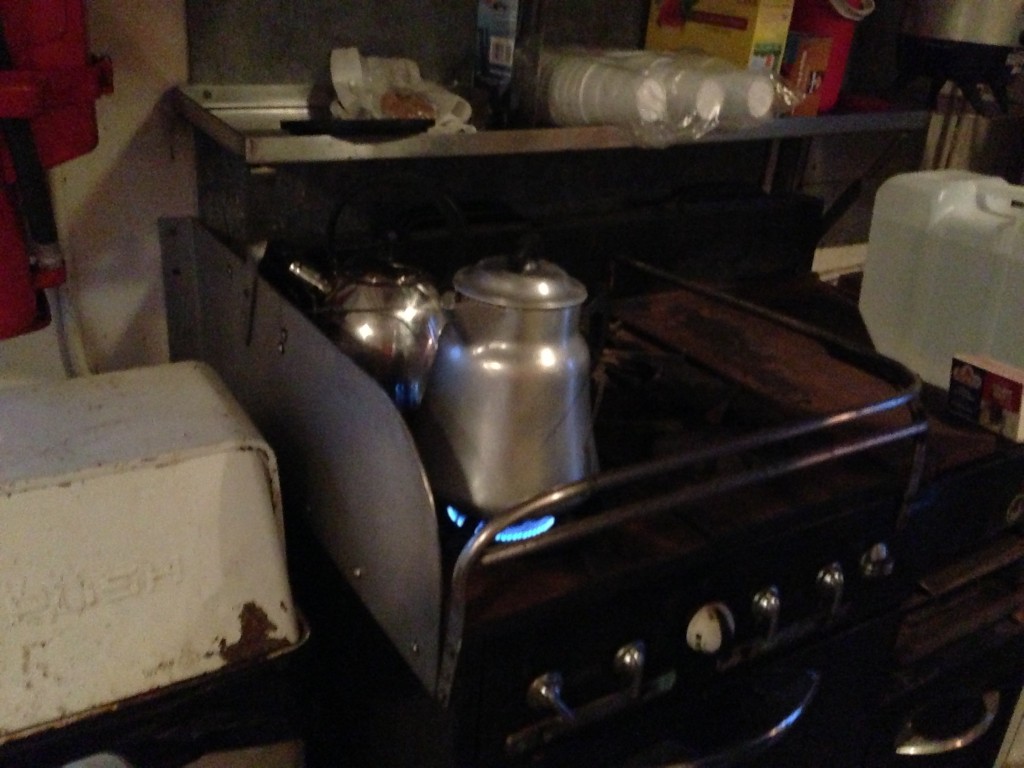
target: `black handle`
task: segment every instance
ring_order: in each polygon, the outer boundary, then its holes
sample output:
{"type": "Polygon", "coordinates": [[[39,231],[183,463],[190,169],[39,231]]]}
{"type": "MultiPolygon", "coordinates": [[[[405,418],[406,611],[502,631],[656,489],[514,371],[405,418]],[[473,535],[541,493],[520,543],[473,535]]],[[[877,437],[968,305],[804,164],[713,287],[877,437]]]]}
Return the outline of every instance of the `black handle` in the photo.
{"type": "Polygon", "coordinates": [[[819,686],[820,676],[816,671],[806,669],[804,673],[806,689],[794,708],[778,721],[760,734],[701,757],[677,760],[668,757],[667,761],[663,758],[653,762],[643,758],[635,759],[626,764],[631,768],[728,768],[744,763],[761,754],[772,747],[786,735],[801,718],[815,697],[819,686]]]}
{"type": "Polygon", "coordinates": [[[540,259],[543,242],[540,234],[535,230],[529,230],[521,236],[518,246],[514,252],[509,255],[507,260],[509,271],[520,273],[527,271],[528,267],[540,259]]]}
{"type": "Polygon", "coordinates": [[[999,711],[1001,700],[1000,692],[995,690],[985,692],[980,696],[979,717],[975,723],[961,731],[944,737],[927,736],[919,732],[911,717],[906,721],[895,740],[894,750],[897,755],[912,756],[922,756],[943,754],[967,748],[987,733],[993,724],[999,711]]]}

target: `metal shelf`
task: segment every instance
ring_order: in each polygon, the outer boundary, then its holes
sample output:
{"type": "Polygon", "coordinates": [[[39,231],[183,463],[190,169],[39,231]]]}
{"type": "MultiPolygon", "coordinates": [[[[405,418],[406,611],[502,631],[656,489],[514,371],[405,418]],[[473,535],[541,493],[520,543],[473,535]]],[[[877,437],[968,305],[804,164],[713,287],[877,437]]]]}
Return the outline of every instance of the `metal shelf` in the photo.
{"type": "MultiPolygon", "coordinates": [[[[172,101],[181,114],[202,132],[252,165],[437,157],[480,156],[620,149],[636,147],[628,130],[610,126],[483,131],[470,134],[424,134],[398,139],[351,141],[325,135],[303,136],[288,133],[279,128],[282,120],[307,119],[310,115],[310,87],[305,85],[194,85],[181,86],[171,92],[172,101]]],[[[890,131],[923,130],[928,126],[929,111],[919,109],[809,117],[782,117],[751,129],[714,131],[687,144],[700,144],[813,137],[818,135],[890,131]]]]}

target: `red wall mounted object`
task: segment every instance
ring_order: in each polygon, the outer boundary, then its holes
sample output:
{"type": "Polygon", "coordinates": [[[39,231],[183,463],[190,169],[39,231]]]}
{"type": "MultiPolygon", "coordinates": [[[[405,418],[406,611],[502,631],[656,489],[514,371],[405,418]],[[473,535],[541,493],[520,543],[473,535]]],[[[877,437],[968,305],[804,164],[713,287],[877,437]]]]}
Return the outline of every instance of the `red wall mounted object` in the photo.
{"type": "Polygon", "coordinates": [[[48,168],[90,152],[98,142],[95,102],[100,96],[112,92],[112,67],[109,59],[92,57],[89,53],[84,4],[83,0],[0,0],[0,20],[15,69],[2,74],[9,80],[0,79],[0,117],[29,118],[42,166],[48,168]]]}
{"type": "Polygon", "coordinates": [[[89,53],[84,0],[0,0],[3,49],[0,53],[0,178],[6,186],[0,198],[0,339],[31,331],[45,324],[46,312],[39,312],[41,289],[58,285],[64,280],[63,263],[34,263],[25,240],[26,234],[37,244],[56,246],[56,231],[43,170],[90,152],[98,142],[95,100],[112,90],[112,67],[109,59],[92,57],[89,53]]]}

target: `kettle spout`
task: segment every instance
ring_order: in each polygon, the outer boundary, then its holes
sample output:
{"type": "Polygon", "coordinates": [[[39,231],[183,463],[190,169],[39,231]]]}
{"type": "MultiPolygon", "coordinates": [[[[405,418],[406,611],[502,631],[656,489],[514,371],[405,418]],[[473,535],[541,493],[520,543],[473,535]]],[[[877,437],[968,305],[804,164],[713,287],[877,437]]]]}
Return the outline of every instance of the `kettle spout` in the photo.
{"type": "Polygon", "coordinates": [[[298,261],[291,261],[288,266],[288,272],[297,278],[306,285],[315,290],[324,298],[331,293],[332,287],[331,283],[315,269],[298,261]]]}

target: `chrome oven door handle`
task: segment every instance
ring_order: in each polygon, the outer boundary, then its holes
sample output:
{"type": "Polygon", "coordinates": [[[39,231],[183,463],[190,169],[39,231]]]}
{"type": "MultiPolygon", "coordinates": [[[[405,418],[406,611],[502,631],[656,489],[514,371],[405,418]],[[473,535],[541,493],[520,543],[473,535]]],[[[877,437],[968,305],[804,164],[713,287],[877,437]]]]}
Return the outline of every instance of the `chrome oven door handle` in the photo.
{"type": "Polygon", "coordinates": [[[912,718],[908,718],[897,735],[895,741],[895,753],[899,755],[912,756],[920,756],[933,755],[951,752],[968,747],[984,735],[991,727],[999,711],[1001,700],[1000,691],[992,690],[981,694],[982,714],[976,723],[960,733],[943,738],[926,737],[916,731],[912,718]]]}
{"type": "Polygon", "coordinates": [[[800,719],[812,702],[819,687],[820,675],[812,670],[807,670],[808,684],[807,690],[797,705],[785,716],[767,730],[754,737],[726,747],[713,753],[700,757],[679,761],[651,763],[633,760],[626,764],[630,768],[727,768],[747,761],[771,748],[788,733],[800,719]]]}

